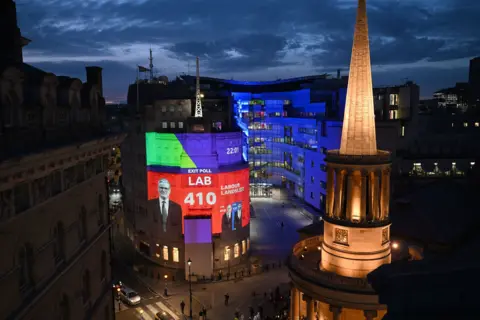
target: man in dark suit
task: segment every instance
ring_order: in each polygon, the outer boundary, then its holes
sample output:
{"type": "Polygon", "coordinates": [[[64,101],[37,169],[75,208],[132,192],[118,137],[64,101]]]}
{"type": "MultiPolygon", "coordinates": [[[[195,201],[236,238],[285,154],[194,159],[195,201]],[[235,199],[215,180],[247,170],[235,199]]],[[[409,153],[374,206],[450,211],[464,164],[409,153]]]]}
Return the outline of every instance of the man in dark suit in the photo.
{"type": "Polygon", "coordinates": [[[227,231],[231,231],[232,229],[232,206],[230,205],[228,205],[225,213],[222,218],[222,232],[227,231]]]}
{"type": "Polygon", "coordinates": [[[171,187],[169,181],[166,179],[160,179],[158,182],[158,189],[159,199],[153,199],[149,201],[149,209],[153,213],[154,221],[159,222],[161,226],[160,230],[163,232],[171,231],[179,229],[181,233],[182,223],[182,209],[180,205],[173,201],[169,199],[171,191],[171,187]]]}
{"type": "Polygon", "coordinates": [[[234,215],[234,229],[237,230],[241,229],[242,227],[242,204],[241,202],[237,204],[237,209],[234,215]]]}

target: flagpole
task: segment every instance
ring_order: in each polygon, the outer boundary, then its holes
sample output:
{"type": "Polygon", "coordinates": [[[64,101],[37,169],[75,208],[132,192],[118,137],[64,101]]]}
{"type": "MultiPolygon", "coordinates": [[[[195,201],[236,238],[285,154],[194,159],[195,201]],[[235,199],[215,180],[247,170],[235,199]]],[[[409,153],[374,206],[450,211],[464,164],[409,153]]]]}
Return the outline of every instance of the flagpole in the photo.
{"type": "Polygon", "coordinates": [[[136,79],[137,91],[137,105],[136,103],[137,114],[138,114],[140,110],[139,109],[140,105],[139,90],[139,67],[137,64],[137,75],[136,79]]]}

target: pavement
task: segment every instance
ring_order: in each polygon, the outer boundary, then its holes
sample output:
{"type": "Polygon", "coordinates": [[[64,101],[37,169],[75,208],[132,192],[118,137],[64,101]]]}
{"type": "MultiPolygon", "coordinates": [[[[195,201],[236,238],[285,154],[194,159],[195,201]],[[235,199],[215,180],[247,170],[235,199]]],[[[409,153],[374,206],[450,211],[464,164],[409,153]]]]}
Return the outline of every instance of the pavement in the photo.
{"type": "MultiPolygon", "coordinates": [[[[243,278],[238,274],[236,279],[225,280],[208,283],[192,283],[192,309],[193,319],[199,319],[198,314],[205,307],[207,311],[207,319],[220,320],[234,319],[234,314],[237,310],[248,318],[250,306],[256,310],[262,305],[265,315],[273,315],[275,307],[269,300],[269,292],[274,292],[278,285],[285,300],[284,304],[288,305],[289,284],[288,270],[282,263],[290,253],[293,246],[299,239],[296,230],[310,224],[314,218],[288,201],[269,199],[252,199],[252,204],[256,212],[256,217],[251,219],[250,227],[251,251],[252,258],[260,260],[263,266],[269,265],[268,272],[265,267],[262,272],[249,276],[245,273],[243,278]],[[228,292],[230,302],[225,306],[225,296],[228,292]],[[286,206],[281,206],[284,201],[286,206]]],[[[189,319],[182,314],[180,306],[181,300],[185,302],[184,314],[188,315],[190,310],[188,282],[167,282],[143,276],[120,264],[116,263],[114,267],[114,278],[122,281],[127,285],[138,292],[142,298],[142,303],[135,307],[122,306],[121,310],[116,313],[116,318],[121,320],[136,319],[153,320],[156,312],[164,311],[169,313],[173,319],[189,319]],[[163,296],[166,284],[168,291],[168,296],[163,296]]],[[[282,306],[276,305],[277,310],[282,306]]]]}

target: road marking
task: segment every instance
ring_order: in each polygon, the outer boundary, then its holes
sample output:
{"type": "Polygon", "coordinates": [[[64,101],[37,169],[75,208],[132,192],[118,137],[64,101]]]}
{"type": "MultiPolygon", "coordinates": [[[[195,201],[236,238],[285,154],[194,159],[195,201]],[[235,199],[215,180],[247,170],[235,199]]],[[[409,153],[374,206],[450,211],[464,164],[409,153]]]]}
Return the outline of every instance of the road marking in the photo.
{"type": "Polygon", "coordinates": [[[156,303],[157,306],[164,311],[165,311],[176,320],[180,320],[180,318],[168,308],[160,301],[156,303]]]}
{"type": "Polygon", "coordinates": [[[154,320],[154,318],[152,318],[149,314],[145,312],[143,308],[137,307],[136,310],[138,314],[140,317],[140,319],[147,320],[154,320]]]}
{"type": "Polygon", "coordinates": [[[155,316],[159,311],[159,310],[155,308],[152,304],[146,305],[146,306],[155,316]]]}

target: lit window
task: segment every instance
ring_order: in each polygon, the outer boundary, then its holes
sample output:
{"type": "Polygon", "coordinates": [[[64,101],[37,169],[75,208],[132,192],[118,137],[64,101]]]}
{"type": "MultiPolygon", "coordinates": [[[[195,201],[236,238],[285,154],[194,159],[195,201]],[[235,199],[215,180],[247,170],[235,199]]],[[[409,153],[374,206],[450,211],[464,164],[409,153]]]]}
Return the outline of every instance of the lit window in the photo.
{"type": "Polygon", "coordinates": [[[179,249],[175,247],[173,247],[173,261],[175,262],[179,262],[179,249]]]}
{"type": "Polygon", "coordinates": [[[162,122],[162,128],[165,129],[167,128],[167,122],[162,122]]]}
{"type": "Polygon", "coordinates": [[[239,257],[240,253],[240,247],[238,243],[235,243],[234,248],[234,256],[235,258],[239,257]]]}
{"type": "Polygon", "coordinates": [[[167,261],[169,260],[169,255],[168,246],[163,246],[163,259],[167,261]]]}
{"type": "Polygon", "coordinates": [[[224,260],[226,261],[230,260],[230,247],[228,246],[227,245],[224,249],[224,260]]]}
{"type": "Polygon", "coordinates": [[[160,258],[160,254],[156,253],[156,257],[159,258],[160,258]]]}
{"type": "Polygon", "coordinates": [[[479,127],[480,125],[480,123],[479,122],[475,122],[475,127],[479,127]]]}
{"type": "Polygon", "coordinates": [[[250,248],[250,240],[251,239],[247,238],[247,250],[251,249],[250,248]]]}
{"type": "Polygon", "coordinates": [[[175,128],[175,122],[170,122],[170,126],[171,128],[175,128]]]}
{"type": "Polygon", "coordinates": [[[182,129],[183,127],[183,122],[178,122],[178,128],[182,129]]]}
{"type": "Polygon", "coordinates": [[[390,94],[390,105],[398,105],[398,94],[390,94]]]}
{"type": "Polygon", "coordinates": [[[242,255],[246,253],[247,249],[246,251],[246,241],[244,240],[242,240],[242,255]]]}
{"type": "Polygon", "coordinates": [[[468,123],[466,122],[464,122],[463,125],[464,127],[468,127],[468,123]]]}
{"type": "Polygon", "coordinates": [[[404,137],[405,135],[405,126],[401,126],[401,136],[404,137]]]}
{"type": "Polygon", "coordinates": [[[454,123],[452,122],[451,126],[454,127],[454,123]]]}

